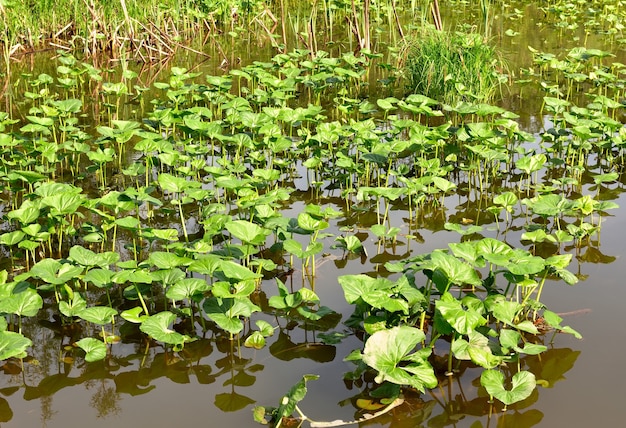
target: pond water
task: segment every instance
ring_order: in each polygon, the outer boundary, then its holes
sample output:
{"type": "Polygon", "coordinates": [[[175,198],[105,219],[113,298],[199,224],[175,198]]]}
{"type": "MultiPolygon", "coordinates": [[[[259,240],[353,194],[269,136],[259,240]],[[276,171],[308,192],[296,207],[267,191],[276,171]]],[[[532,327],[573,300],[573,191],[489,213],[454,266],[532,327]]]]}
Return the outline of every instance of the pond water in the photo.
{"type": "MultiPolygon", "coordinates": [[[[482,369],[463,361],[454,375],[424,393],[405,391],[404,404],[362,426],[409,427],[426,426],[486,427],[581,426],[622,426],[625,371],[620,364],[625,347],[622,330],[626,267],[621,261],[626,240],[626,216],[623,208],[608,210],[602,217],[601,229],[578,247],[572,243],[529,243],[521,234],[542,223],[538,216],[530,219],[519,203],[508,219],[502,211],[497,224],[488,209],[496,194],[523,189],[528,178],[513,167],[492,180],[493,187],[480,192],[476,176],[462,171],[446,176],[458,189],[437,195],[411,213],[405,200],[386,202],[342,194],[342,186],[326,175],[317,184],[303,157],[293,158],[279,151],[274,160],[282,179],[268,179],[270,189],[293,189],[288,198],[275,203],[283,217],[296,219],[311,203],[340,212],[320,238],[324,248],[316,257],[314,278],[302,274],[304,262],[277,255],[267,246],[262,255],[280,265],[266,273],[259,289],[251,294],[251,301],[264,310],[253,317],[279,327],[260,350],[243,346],[243,340],[233,339],[208,318],[192,327],[199,337],[178,352],[158,341],[149,340],[136,325],[118,318],[115,328],[122,341],[110,345],[110,354],[103,361],[85,362],[83,352],[71,344],[85,337],[99,337],[99,324],[62,321],[53,292],[43,290],[43,307],[36,316],[24,317],[22,331],[32,342],[25,359],[5,359],[0,376],[0,421],[4,427],[144,426],[161,427],[176,425],[253,426],[253,406],[278,406],[285,393],[307,373],[321,376],[307,384],[308,393],[298,407],[310,418],[318,421],[351,420],[362,417],[362,391],[373,389],[375,379],[366,373],[348,381],[343,375],[356,369],[353,363],[344,361],[351,351],[363,348],[363,337],[344,325],[356,308],[346,301],[338,276],[361,274],[395,278],[384,263],[401,261],[471,239],[494,237],[516,248],[532,249],[537,255],[574,254],[568,269],[581,281],[571,286],[551,276],[542,291],[541,302],[584,338],[560,332],[550,344],[551,332],[542,337],[548,349],[538,355],[523,355],[520,365],[544,382],[529,397],[503,412],[501,406],[492,406],[480,382],[482,369]],[[268,299],[277,295],[276,276],[293,292],[303,286],[314,289],[322,305],[335,311],[317,323],[295,316],[278,316],[268,305],[268,299]],[[389,203],[388,224],[400,228],[397,240],[387,239],[382,245],[371,230],[389,203]],[[334,247],[336,236],[357,236],[366,250],[355,254],[334,247]],[[446,223],[483,228],[468,237],[446,227],[446,223]],[[325,342],[318,333],[338,332],[345,336],[339,343],[325,342]]],[[[495,7],[489,30],[491,39],[509,63],[514,79],[526,78],[517,70],[539,68],[527,46],[562,57],[572,48],[584,45],[612,52],[616,63],[625,57],[618,35],[596,34],[577,17],[567,17],[559,5],[543,10],[515,2],[501,9],[495,7]]],[[[84,131],[96,136],[105,110],[118,110],[118,120],[140,120],[147,117],[164,93],[153,88],[154,82],[167,82],[174,65],[205,74],[224,75],[212,46],[204,47],[213,56],[210,61],[185,51],[164,66],[139,71],[137,84],[147,88],[141,101],[106,96],[107,104],[98,107],[88,102],[97,92],[63,92],[83,101],[81,118],[84,131]]],[[[626,207],[624,165],[594,152],[589,155],[586,172],[579,174],[580,185],[564,186],[562,193],[572,200],[586,195],[626,207]],[[598,188],[592,177],[617,171],[618,176],[598,188]]],[[[552,115],[540,114],[545,91],[536,83],[514,84],[498,105],[519,115],[520,129],[534,136],[516,158],[541,148],[541,135],[558,126],[552,115]]],[[[221,210],[211,211],[196,201],[186,201],[186,231],[180,225],[179,206],[162,191],[152,194],[171,201],[151,219],[149,210],[129,214],[155,229],[174,229],[181,238],[188,232],[190,242],[201,239],[221,210]]],[[[59,59],[45,52],[14,64],[4,100],[5,110],[24,125],[36,100],[24,100],[20,94],[28,81],[44,73],[57,77],[59,59]]],[[[75,172],[63,167],[61,176],[88,192],[92,200],[101,196],[102,171],[82,157],[75,172]]],[[[125,177],[120,170],[146,158],[132,148],[135,139],[126,144],[125,165],[110,162],[105,190],[124,189],[139,181],[143,172],[125,177]]],[[[55,251],[11,260],[17,249],[3,242],[3,264],[12,278],[43,258],[67,259],[67,250],[59,256],[55,251]]],[[[230,50],[231,62],[246,66],[257,60],[268,62],[275,53],[269,48],[250,47],[240,40],[242,51],[230,50]]],[[[120,222],[117,251],[125,261],[133,258],[133,245],[140,228],[120,222]]],[[[116,284],[110,294],[119,312],[139,306],[136,295],[116,284]]],[[[454,2],[457,7],[443,18],[451,27],[480,13],[465,2],[454,2]]],[[[370,75],[369,96],[385,98],[389,89],[374,82],[385,75],[382,66],[370,75]]],[[[434,362],[438,374],[445,372],[449,342],[437,343],[434,362]]],[[[176,171],[173,161],[161,156],[161,168],[148,173],[167,190],[168,186],[158,175],[176,171]]],[[[239,202],[222,200],[235,218],[249,213],[240,201],[251,196],[242,191],[239,202]]],[[[16,185],[6,169],[22,155],[8,149],[4,153],[4,182],[16,185]]],[[[3,216],[16,208],[11,205],[20,191],[7,188],[3,194],[3,216]]],[[[105,306],[108,295],[93,289],[86,294],[90,302],[105,306]]],[[[551,172],[542,170],[533,182],[551,186],[551,172]]],[[[176,331],[189,331],[190,317],[181,315],[176,324],[176,331]]],[[[164,309],[164,293],[151,301],[153,314],[164,309]]],[[[164,249],[155,244],[141,252],[146,259],[164,249]]],[[[100,242],[76,239],[72,241],[97,251],[100,242]]],[[[105,80],[113,82],[120,78],[120,68],[112,68],[105,80]]],[[[582,107],[591,100],[582,93],[571,100],[582,107]]],[[[205,161],[216,167],[221,156],[208,154],[205,161]]],[[[205,180],[201,190],[215,191],[214,183],[205,180]]],[[[3,234],[15,229],[8,219],[3,225],[3,234]]],[[[557,72],[552,70],[542,77],[550,83],[557,72]]],[[[623,124],[624,105],[614,111],[623,124]]],[[[89,143],[104,148],[108,140],[102,139],[89,143]]],[[[227,248],[222,241],[216,241],[214,250],[227,248]]],[[[373,48],[384,49],[383,35],[373,48]]],[[[512,375],[517,364],[510,364],[505,373],[512,375]]],[[[250,127],[246,132],[253,136],[260,128],[250,127]]],[[[197,270],[187,276],[206,278],[197,270]]],[[[259,169],[272,169],[265,159],[259,169]]],[[[298,239],[306,245],[309,237],[303,234],[298,239]]],[[[40,163],[47,159],[38,148],[40,163]]],[[[253,323],[243,331],[257,330],[253,323]]],[[[378,127],[387,125],[377,116],[378,127]]],[[[576,223],[568,217],[562,225],[576,223]]],[[[193,178],[194,170],[183,172],[193,178]]]]}

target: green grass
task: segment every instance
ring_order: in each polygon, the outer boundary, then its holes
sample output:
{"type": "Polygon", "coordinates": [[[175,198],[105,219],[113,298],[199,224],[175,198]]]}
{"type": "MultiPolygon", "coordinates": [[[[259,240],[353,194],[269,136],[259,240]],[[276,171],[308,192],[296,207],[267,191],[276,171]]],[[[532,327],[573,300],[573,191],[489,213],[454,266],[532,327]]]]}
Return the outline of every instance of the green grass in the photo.
{"type": "Polygon", "coordinates": [[[425,29],[407,39],[403,52],[404,70],[407,91],[428,96],[439,101],[450,104],[463,100],[470,100],[484,102],[492,100],[497,91],[501,74],[497,71],[503,67],[494,49],[478,34],[456,32],[451,33],[429,29],[425,29]]]}
{"type": "Polygon", "coordinates": [[[7,2],[0,9],[0,32],[3,36],[0,42],[5,46],[20,46],[24,49],[28,50],[41,48],[50,42],[59,44],[71,50],[106,50],[122,43],[131,44],[131,37],[136,44],[141,42],[139,34],[143,37],[149,35],[146,28],[151,29],[153,38],[155,34],[165,38],[179,36],[179,32],[187,31],[200,26],[205,15],[201,14],[196,1],[192,0],[117,0],[113,1],[95,0],[34,0],[30,2],[7,2]],[[128,13],[128,17],[124,15],[124,5],[128,13]]]}

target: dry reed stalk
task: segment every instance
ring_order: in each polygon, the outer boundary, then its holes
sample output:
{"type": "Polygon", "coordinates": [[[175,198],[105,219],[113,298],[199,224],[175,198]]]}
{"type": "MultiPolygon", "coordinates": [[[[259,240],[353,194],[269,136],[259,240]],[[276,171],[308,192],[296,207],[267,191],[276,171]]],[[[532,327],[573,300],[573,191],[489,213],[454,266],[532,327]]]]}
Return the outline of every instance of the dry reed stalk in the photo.
{"type": "Polygon", "coordinates": [[[131,40],[134,39],[134,29],[132,25],[131,24],[131,20],[127,9],[125,0],[120,0],[121,5],[122,9],[128,29],[130,36],[131,40]]]}
{"type": "Polygon", "coordinates": [[[316,56],[317,50],[317,43],[315,35],[315,32],[313,28],[313,19],[312,15],[308,22],[307,29],[308,37],[310,42],[310,46],[312,57],[316,56]]]}
{"type": "Polygon", "coordinates": [[[370,0],[364,0],[363,21],[364,30],[363,28],[364,38],[363,43],[361,47],[362,49],[366,49],[369,51],[371,47],[370,36],[370,0]]]}
{"type": "Polygon", "coordinates": [[[395,0],[393,0],[392,3],[392,8],[394,15],[397,28],[403,42],[405,41],[405,37],[399,18],[396,7],[396,3],[395,0]]]}
{"type": "MultiPolygon", "coordinates": [[[[169,53],[166,53],[162,48],[157,49],[153,46],[147,43],[146,47],[151,49],[157,51],[161,52],[161,56],[168,56],[173,55],[174,51],[164,39],[160,36],[140,22],[136,21],[139,26],[141,27],[161,45],[164,46],[169,53]]],[[[159,32],[161,31],[155,25],[155,29],[159,32]]],[[[154,26],[153,22],[150,24],[154,26]]],[[[163,35],[167,38],[169,36],[163,35]]]]}
{"type": "Polygon", "coordinates": [[[283,40],[283,44],[285,48],[286,51],[287,49],[286,26],[285,14],[284,11],[284,0],[280,0],[280,4],[281,22],[281,27],[283,40]]]}
{"type": "Polygon", "coordinates": [[[58,31],[53,35],[53,39],[55,40],[69,28],[73,25],[74,25],[74,22],[72,21],[58,31]]]}
{"type": "Polygon", "coordinates": [[[438,0],[433,0],[433,3],[431,3],[431,12],[432,14],[435,27],[437,30],[442,31],[443,29],[442,25],[440,12],[438,2],[438,0]]]}
{"type": "Polygon", "coordinates": [[[274,39],[272,31],[270,31],[267,27],[258,17],[252,18],[254,19],[250,22],[254,22],[256,21],[263,29],[267,34],[270,41],[272,45],[272,47],[277,48],[279,47],[275,40],[274,39]]]}
{"type": "Polygon", "coordinates": [[[49,45],[52,46],[56,47],[69,52],[73,49],[67,46],[61,45],[57,43],[53,42],[49,42],[49,45]]]}
{"type": "Polygon", "coordinates": [[[355,1],[351,0],[352,4],[352,12],[353,10],[352,22],[349,17],[346,16],[346,18],[351,25],[352,29],[357,39],[358,46],[362,46],[362,38],[361,36],[357,18],[357,14],[356,10],[355,1]]]}

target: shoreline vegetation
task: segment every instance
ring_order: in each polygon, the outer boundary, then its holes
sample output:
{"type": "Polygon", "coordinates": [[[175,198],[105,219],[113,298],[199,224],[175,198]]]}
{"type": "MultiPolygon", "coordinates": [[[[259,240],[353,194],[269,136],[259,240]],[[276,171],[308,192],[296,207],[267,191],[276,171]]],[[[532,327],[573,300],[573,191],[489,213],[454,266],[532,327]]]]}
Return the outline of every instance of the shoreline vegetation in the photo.
{"type": "Polygon", "coordinates": [[[145,62],[169,56],[178,48],[192,49],[184,43],[204,28],[208,33],[216,28],[217,15],[203,10],[202,1],[150,0],[146,1],[128,0],[103,1],[87,0],[60,0],[53,2],[46,0],[38,0],[31,2],[0,2],[0,26],[2,37],[1,42],[5,59],[47,50],[61,50],[87,56],[104,53],[116,58],[125,51],[132,51],[137,58],[145,62]]]}
{"type": "Polygon", "coordinates": [[[326,51],[337,56],[347,51],[370,58],[384,58],[379,66],[387,70],[393,81],[399,80],[401,91],[419,93],[448,102],[472,97],[486,101],[491,100],[505,77],[502,73],[502,61],[489,44],[486,29],[481,36],[478,27],[466,28],[463,33],[444,30],[437,0],[422,0],[399,3],[389,0],[374,4],[370,0],[339,2],[324,0],[303,4],[282,0],[263,2],[252,0],[173,0],[140,2],[136,0],[60,0],[52,4],[49,0],[34,0],[28,3],[8,0],[0,0],[0,44],[6,69],[0,76],[9,78],[11,71],[11,63],[29,55],[50,51],[62,52],[80,58],[104,57],[114,61],[134,61],[143,65],[170,60],[177,51],[185,50],[207,59],[215,56],[223,69],[241,60],[230,55],[237,49],[231,42],[245,38],[259,46],[271,46],[274,53],[285,53],[300,49],[309,51],[312,60],[319,52],[326,51]]]}
{"type": "MultiPolygon", "coordinates": [[[[302,3],[292,0],[149,0],[145,1],[131,0],[33,0],[29,2],[2,0],[0,4],[0,44],[5,60],[50,49],[61,49],[76,55],[81,53],[87,56],[104,53],[115,58],[130,51],[139,60],[147,62],[171,56],[177,48],[188,49],[200,54],[192,46],[216,41],[215,36],[222,35],[254,39],[283,53],[296,49],[307,49],[314,53],[336,44],[346,47],[340,40],[349,39],[349,49],[371,51],[378,39],[390,46],[394,45],[414,28],[433,25],[438,31],[443,29],[437,0],[384,1],[360,0],[341,1],[323,0],[302,3]]],[[[225,56],[220,46],[216,46],[221,56],[225,56]]]]}

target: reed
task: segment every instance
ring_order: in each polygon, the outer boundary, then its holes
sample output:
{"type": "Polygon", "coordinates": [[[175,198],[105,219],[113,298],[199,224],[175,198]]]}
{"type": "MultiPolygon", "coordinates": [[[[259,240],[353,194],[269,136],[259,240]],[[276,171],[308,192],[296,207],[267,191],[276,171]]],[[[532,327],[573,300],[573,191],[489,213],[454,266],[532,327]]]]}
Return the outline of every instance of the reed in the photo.
{"type": "Polygon", "coordinates": [[[191,0],[148,0],[144,1],[127,0],[104,1],[100,0],[35,0],[31,2],[19,2],[3,3],[0,13],[0,31],[3,35],[3,44],[7,46],[7,40],[12,42],[3,50],[14,56],[24,53],[44,49],[50,46],[70,51],[83,51],[88,54],[108,51],[114,55],[129,48],[144,58],[171,54],[172,41],[181,40],[187,36],[191,37],[193,31],[205,25],[209,15],[201,11],[199,2],[191,0]]]}
{"type": "Polygon", "coordinates": [[[484,102],[493,99],[499,85],[501,75],[497,70],[503,69],[503,64],[492,47],[479,34],[440,31],[426,25],[416,33],[409,35],[403,43],[400,61],[405,73],[407,92],[422,94],[449,104],[463,100],[471,100],[484,102]]]}

